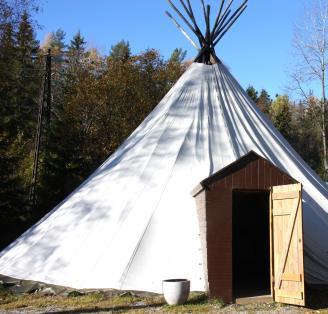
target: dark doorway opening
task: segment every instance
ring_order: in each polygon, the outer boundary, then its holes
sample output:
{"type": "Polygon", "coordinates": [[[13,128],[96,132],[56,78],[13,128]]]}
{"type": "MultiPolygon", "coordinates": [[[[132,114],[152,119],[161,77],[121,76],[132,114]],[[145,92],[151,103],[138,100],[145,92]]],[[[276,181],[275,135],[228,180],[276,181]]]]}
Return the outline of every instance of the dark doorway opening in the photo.
{"type": "Polygon", "coordinates": [[[232,240],[233,248],[233,293],[235,298],[250,297],[270,294],[270,243],[269,220],[269,191],[237,190],[233,192],[233,236],[232,240]]]}

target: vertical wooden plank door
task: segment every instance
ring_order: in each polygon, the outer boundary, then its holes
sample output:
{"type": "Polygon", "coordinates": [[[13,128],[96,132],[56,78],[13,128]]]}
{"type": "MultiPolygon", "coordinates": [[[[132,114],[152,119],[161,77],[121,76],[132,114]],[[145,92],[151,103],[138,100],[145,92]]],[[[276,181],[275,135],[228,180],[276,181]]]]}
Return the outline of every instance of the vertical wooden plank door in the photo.
{"type": "Polygon", "coordinates": [[[304,306],[305,302],[304,270],[303,257],[303,234],[302,211],[302,184],[291,184],[293,185],[276,186],[271,189],[270,203],[271,213],[271,269],[272,291],[274,300],[278,302],[304,306]]]}

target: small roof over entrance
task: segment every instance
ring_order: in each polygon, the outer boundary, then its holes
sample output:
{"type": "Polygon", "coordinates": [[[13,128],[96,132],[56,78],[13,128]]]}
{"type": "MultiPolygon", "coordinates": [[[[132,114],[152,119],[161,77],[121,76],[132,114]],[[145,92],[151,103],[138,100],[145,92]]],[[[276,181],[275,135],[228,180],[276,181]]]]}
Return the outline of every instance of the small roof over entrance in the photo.
{"type": "Polygon", "coordinates": [[[226,179],[224,185],[225,187],[229,187],[237,189],[247,188],[248,189],[268,189],[272,186],[276,185],[298,183],[295,179],[274,165],[269,161],[253,151],[250,151],[239,159],[203,180],[191,191],[192,195],[195,196],[204,190],[208,189],[216,182],[226,179]]]}

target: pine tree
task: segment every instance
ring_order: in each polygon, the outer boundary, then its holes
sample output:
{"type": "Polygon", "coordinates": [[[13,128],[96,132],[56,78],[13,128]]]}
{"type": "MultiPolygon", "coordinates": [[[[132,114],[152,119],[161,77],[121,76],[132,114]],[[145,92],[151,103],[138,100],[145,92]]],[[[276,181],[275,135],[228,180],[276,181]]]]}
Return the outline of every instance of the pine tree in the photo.
{"type": "Polygon", "coordinates": [[[272,101],[269,94],[268,93],[265,89],[262,89],[259,98],[258,96],[257,104],[261,111],[267,114],[269,114],[272,101]]]}
{"type": "Polygon", "coordinates": [[[24,230],[26,221],[30,216],[28,201],[27,185],[30,179],[30,155],[36,118],[35,114],[35,102],[39,89],[39,74],[31,57],[33,53],[37,52],[37,43],[34,37],[33,26],[29,18],[28,12],[34,11],[30,6],[34,1],[28,0],[9,1],[5,0],[0,2],[0,130],[0,248],[12,241],[24,230]]]}
{"type": "Polygon", "coordinates": [[[39,47],[27,12],[24,12],[21,19],[16,37],[17,49],[17,63],[18,68],[17,85],[17,97],[16,97],[18,108],[17,117],[17,124],[20,132],[22,132],[25,139],[30,140],[34,135],[36,126],[38,105],[37,101],[41,84],[40,79],[41,70],[39,67],[39,63],[35,61],[34,57],[35,57],[38,51],[39,47]]]}
{"type": "Polygon", "coordinates": [[[70,52],[75,56],[78,58],[80,58],[85,52],[85,48],[86,42],[84,38],[83,36],[82,38],[80,31],[77,32],[77,33],[70,42],[70,44],[68,48],[69,52],[70,52]]]}
{"type": "Polygon", "coordinates": [[[258,102],[258,93],[256,89],[252,86],[250,84],[246,90],[246,92],[251,99],[256,103],[258,102]]]}
{"type": "Polygon", "coordinates": [[[24,210],[26,207],[23,183],[15,166],[20,162],[19,150],[17,148],[19,145],[19,139],[13,143],[12,138],[8,136],[0,126],[0,249],[15,239],[19,234],[24,226],[25,221],[28,219],[28,214],[24,210]]]}
{"type": "Polygon", "coordinates": [[[15,64],[14,60],[15,54],[15,50],[14,33],[12,24],[8,23],[2,26],[3,27],[0,39],[0,214],[6,215],[10,209],[12,202],[9,200],[14,197],[13,194],[15,190],[15,179],[13,178],[14,170],[14,158],[9,153],[9,147],[11,147],[13,139],[16,135],[15,122],[15,92],[14,88],[15,78],[15,64]]]}
{"type": "Polygon", "coordinates": [[[111,46],[110,54],[109,55],[110,58],[116,61],[126,62],[131,56],[131,51],[129,41],[126,41],[122,40],[115,45],[111,46]]]}
{"type": "MultiPolygon", "coordinates": [[[[17,72],[17,60],[16,47],[14,35],[13,24],[7,23],[4,28],[3,33],[0,39],[0,114],[0,130],[1,142],[7,144],[0,147],[4,151],[0,151],[0,155],[4,158],[7,156],[11,146],[18,138],[17,117],[17,104],[16,100],[17,96],[16,84],[17,72]]],[[[11,169],[13,165],[10,167],[4,166],[2,169],[2,177],[7,171],[9,176],[13,175],[11,169]]],[[[7,163],[4,161],[3,165],[7,163]]]]}
{"type": "Polygon", "coordinates": [[[12,24],[8,23],[4,27],[2,35],[0,38],[0,97],[1,107],[0,105],[2,123],[6,130],[10,132],[10,136],[15,136],[16,132],[15,109],[15,99],[16,95],[15,90],[15,82],[17,70],[16,63],[16,50],[15,45],[14,32],[12,24]]]}
{"type": "Polygon", "coordinates": [[[168,63],[176,63],[180,64],[185,60],[187,53],[187,51],[186,50],[182,50],[182,48],[176,48],[172,53],[168,61],[168,63]]]}
{"type": "Polygon", "coordinates": [[[59,28],[54,32],[51,33],[51,37],[50,46],[51,50],[57,54],[59,54],[65,49],[66,45],[64,42],[66,34],[63,30],[59,28]]]}
{"type": "Polygon", "coordinates": [[[14,225],[17,225],[15,230],[19,230],[19,226],[22,221],[22,210],[24,207],[24,202],[23,185],[20,176],[19,168],[22,157],[22,153],[23,143],[21,134],[18,127],[17,82],[18,64],[14,29],[12,23],[7,23],[4,27],[0,39],[0,228],[1,232],[0,241],[0,247],[2,247],[11,239],[9,234],[12,234],[14,225]]]}
{"type": "Polygon", "coordinates": [[[84,70],[82,65],[81,64],[82,60],[85,58],[86,54],[85,47],[86,43],[85,39],[81,35],[80,31],[77,32],[77,33],[70,42],[70,44],[68,47],[68,66],[66,69],[65,78],[66,76],[66,81],[69,80],[76,79],[80,72],[84,70]]]}

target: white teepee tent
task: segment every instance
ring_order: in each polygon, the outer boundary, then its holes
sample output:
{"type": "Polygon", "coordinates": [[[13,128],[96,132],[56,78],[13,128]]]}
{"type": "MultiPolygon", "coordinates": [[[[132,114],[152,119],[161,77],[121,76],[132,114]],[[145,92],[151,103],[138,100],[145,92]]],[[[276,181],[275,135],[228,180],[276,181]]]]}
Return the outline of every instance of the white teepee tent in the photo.
{"type": "Polygon", "coordinates": [[[75,191],[45,217],[0,254],[0,273],[17,278],[34,280],[79,288],[113,288],[161,292],[161,280],[168,278],[185,277],[191,280],[192,290],[205,290],[203,263],[195,201],[191,194],[192,189],[202,180],[252,150],[265,158],[304,185],[304,195],[305,265],[308,283],[328,283],[328,190],[326,185],[306,164],[247,96],[244,91],[222,63],[209,64],[194,62],[156,108],[112,156],[89,178],[75,191]]]}

